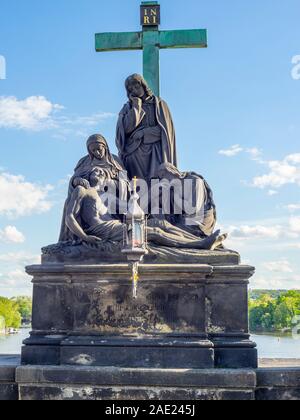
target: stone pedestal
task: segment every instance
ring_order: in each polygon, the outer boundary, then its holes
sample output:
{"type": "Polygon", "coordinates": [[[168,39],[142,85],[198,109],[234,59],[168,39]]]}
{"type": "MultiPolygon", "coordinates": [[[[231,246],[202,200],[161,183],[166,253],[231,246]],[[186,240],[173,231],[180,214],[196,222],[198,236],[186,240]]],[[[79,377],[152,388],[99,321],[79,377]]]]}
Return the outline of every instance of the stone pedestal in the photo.
{"type": "Polygon", "coordinates": [[[222,259],[222,265],[218,265],[214,254],[211,264],[207,253],[206,264],[146,264],[141,266],[137,300],[133,299],[130,268],[127,264],[73,265],[47,263],[26,268],[28,273],[33,276],[33,330],[29,339],[25,341],[22,353],[22,365],[60,365],[101,367],[174,369],[257,368],[257,353],[255,344],[250,341],[248,326],[248,281],[255,271],[252,267],[236,264],[224,265],[226,258],[222,259]]]}
{"type": "Polygon", "coordinates": [[[19,356],[0,356],[0,400],[109,400],[113,401],[124,400],[191,400],[195,401],[200,400],[278,400],[283,401],[300,400],[300,360],[287,359],[283,360],[260,359],[260,369],[204,369],[200,370],[192,369],[161,369],[73,366],[20,366],[19,356]]]}
{"type": "Polygon", "coordinates": [[[134,369],[93,367],[47,366],[25,367],[17,368],[17,381],[19,385],[19,400],[72,400],[141,401],[173,401],[230,400],[255,400],[256,376],[255,371],[249,370],[218,370],[212,369],[208,370],[178,369],[134,369]]]}

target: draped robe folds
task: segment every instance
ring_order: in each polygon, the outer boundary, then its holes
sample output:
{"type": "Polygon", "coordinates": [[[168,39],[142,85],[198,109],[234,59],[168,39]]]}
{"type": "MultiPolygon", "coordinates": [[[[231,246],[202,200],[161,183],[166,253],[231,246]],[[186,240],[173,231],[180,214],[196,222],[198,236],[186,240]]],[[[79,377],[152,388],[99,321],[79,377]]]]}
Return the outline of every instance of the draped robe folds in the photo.
{"type": "MultiPolygon", "coordinates": [[[[161,220],[151,219],[147,228],[149,242],[155,245],[174,248],[185,248],[193,249],[193,245],[197,249],[206,249],[204,243],[200,241],[198,236],[194,235],[179,227],[173,226],[169,222],[161,220]]],[[[103,221],[99,217],[99,223],[91,227],[85,229],[86,234],[98,237],[104,241],[122,242],[124,233],[123,226],[120,221],[112,220],[103,221]]]]}
{"type": "MultiPolygon", "coordinates": [[[[106,158],[101,161],[90,155],[88,155],[80,160],[75,169],[74,174],[69,183],[68,197],[65,204],[59,241],[64,242],[76,239],[69,229],[66,225],[65,221],[66,213],[66,209],[72,194],[75,188],[74,183],[75,178],[81,178],[88,181],[91,173],[95,168],[101,168],[104,172],[108,187],[110,182],[116,185],[114,187],[117,192],[118,192],[120,200],[127,200],[127,196],[128,190],[126,181],[122,181],[119,177],[120,173],[125,170],[115,157],[108,152],[106,158]],[[122,191],[119,191],[119,182],[124,182],[124,185],[122,185],[122,191]]],[[[81,223],[80,217],[78,222],[81,223]]]]}
{"type": "Polygon", "coordinates": [[[206,180],[200,175],[194,172],[190,172],[186,173],[182,173],[180,179],[183,188],[180,191],[171,193],[170,214],[168,216],[169,204],[162,199],[163,195],[161,195],[160,201],[160,205],[167,220],[168,220],[174,225],[193,235],[200,237],[207,237],[213,234],[216,225],[217,217],[217,213],[212,191],[206,180]],[[179,215],[174,213],[174,209],[180,204],[183,213],[179,215]],[[192,212],[188,214],[187,210],[192,210],[192,212]]]}
{"type": "Polygon", "coordinates": [[[120,113],[117,128],[116,142],[119,152],[119,156],[125,167],[128,173],[129,178],[137,177],[149,181],[153,178],[159,166],[163,163],[170,163],[177,167],[176,140],[174,127],[171,114],[167,104],[160,98],[154,96],[149,98],[143,103],[142,108],[139,113],[129,102],[125,105],[120,113]]]}
{"type": "MultiPolygon", "coordinates": [[[[194,234],[199,233],[200,231],[200,236],[210,236],[213,232],[215,228],[217,220],[217,213],[212,190],[206,180],[200,175],[194,172],[192,172],[183,174],[183,180],[187,180],[192,181],[191,195],[193,202],[195,205],[195,213],[190,215],[186,214],[184,215],[185,223],[185,229],[194,234]]],[[[187,196],[190,195],[188,191],[187,196]]]]}

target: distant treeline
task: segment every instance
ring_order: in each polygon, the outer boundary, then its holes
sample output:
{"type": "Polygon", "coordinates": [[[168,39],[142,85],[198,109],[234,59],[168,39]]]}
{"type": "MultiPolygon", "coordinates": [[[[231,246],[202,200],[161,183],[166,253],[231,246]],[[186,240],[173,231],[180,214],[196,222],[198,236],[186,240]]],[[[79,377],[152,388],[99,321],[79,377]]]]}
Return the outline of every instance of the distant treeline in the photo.
{"type": "Polygon", "coordinates": [[[300,326],[300,291],[279,291],[257,290],[250,293],[249,313],[250,315],[250,328],[252,332],[263,332],[286,331],[291,331],[298,323],[300,326]],[[297,323],[297,315],[299,320],[297,323]]]}
{"type": "Polygon", "coordinates": [[[5,298],[0,296],[0,320],[4,321],[4,328],[16,328],[16,329],[20,328],[22,324],[27,323],[31,323],[32,302],[31,298],[27,297],[18,297],[10,299],[5,298]]]}

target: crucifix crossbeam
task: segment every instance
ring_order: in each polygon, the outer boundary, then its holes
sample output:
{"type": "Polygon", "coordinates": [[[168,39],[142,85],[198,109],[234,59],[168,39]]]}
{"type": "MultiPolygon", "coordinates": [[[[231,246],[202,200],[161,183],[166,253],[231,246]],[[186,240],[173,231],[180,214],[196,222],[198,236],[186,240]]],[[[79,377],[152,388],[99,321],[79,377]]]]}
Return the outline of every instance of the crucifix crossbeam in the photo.
{"type": "Polygon", "coordinates": [[[116,51],[143,50],[143,69],[144,77],[156,96],[159,96],[160,88],[160,72],[159,68],[160,52],[161,49],[179,48],[207,48],[207,32],[205,29],[160,31],[158,26],[160,21],[160,7],[157,2],[143,2],[141,6],[141,22],[143,27],[143,31],[139,32],[111,33],[102,33],[96,34],[96,52],[116,51]]]}

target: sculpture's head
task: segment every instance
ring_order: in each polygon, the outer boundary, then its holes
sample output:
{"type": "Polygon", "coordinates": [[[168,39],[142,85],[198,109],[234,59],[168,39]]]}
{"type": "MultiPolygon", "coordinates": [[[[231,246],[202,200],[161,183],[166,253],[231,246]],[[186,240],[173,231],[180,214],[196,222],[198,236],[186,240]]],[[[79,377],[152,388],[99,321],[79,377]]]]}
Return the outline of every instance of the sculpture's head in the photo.
{"type": "Polygon", "coordinates": [[[102,185],[105,181],[105,173],[101,168],[97,167],[93,169],[93,170],[90,174],[89,180],[91,187],[94,187],[102,185]]]}
{"type": "Polygon", "coordinates": [[[125,86],[127,91],[127,94],[130,99],[131,96],[135,97],[142,98],[145,96],[149,97],[153,96],[153,94],[146,81],[141,75],[137,74],[133,74],[127,78],[125,82],[125,86]]]}
{"type": "Polygon", "coordinates": [[[105,157],[108,150],[108,144],[106,140],[102,135],[98,134],[91,136],[87,141],[87,148],[91,158],[95,158],[101,160],[105,157]]]}
{"type": "Polygon", "coordinates": [[[161,164],[158,168],[155,178],[164,179],[166,179],[170,181],[177,178],[178,179],[182,178],[182,174],[175,166],[170,163],[163,163],[165,164],[161,164]]]}

